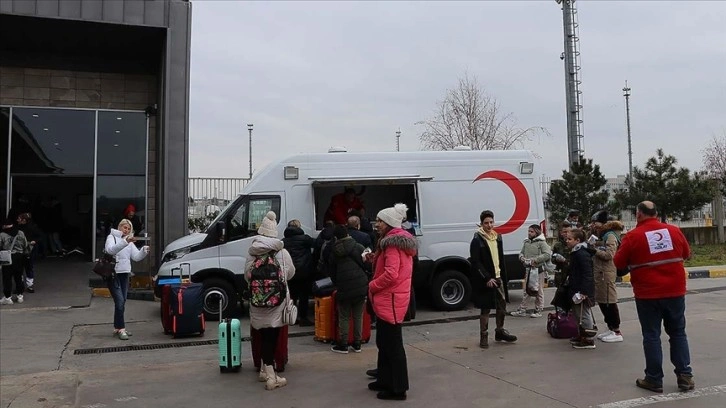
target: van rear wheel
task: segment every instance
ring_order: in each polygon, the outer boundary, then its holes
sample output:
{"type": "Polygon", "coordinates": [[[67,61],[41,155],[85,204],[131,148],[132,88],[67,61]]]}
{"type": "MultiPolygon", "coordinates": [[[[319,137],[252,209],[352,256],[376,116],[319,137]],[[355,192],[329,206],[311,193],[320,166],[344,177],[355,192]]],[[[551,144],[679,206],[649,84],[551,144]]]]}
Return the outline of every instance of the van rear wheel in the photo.
{"type": "Polygon", "coordinates": [[[456,270],[446,270],[436,275],[432,283],[431,293],[434,304],[437,309],[445,311],[450,311],[463,309],[469,302],[471,294],[471,284],[467,276],[461,272],[456,270]]]}
{"type": "Polygon", "coordinates": [[[203,297],[205,320],[214,321],[220,319],[219,308],[220,296],[222,297],[223,309],[223,316],[228,317],[237,305],[238,295],[233,285],[225,279],[217,278],[208,278],[203,281],[204,289],[203,297]]]}

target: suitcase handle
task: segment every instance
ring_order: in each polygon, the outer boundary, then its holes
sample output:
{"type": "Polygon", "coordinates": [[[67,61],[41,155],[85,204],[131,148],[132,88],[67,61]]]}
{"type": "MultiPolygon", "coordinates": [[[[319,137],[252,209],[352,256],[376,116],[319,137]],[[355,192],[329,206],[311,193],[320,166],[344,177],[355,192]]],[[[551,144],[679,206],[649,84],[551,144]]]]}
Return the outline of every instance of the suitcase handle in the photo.
{"type": "Polygon", "coordinates": [[[222,321],[223,317],[223,307],[224,297],[223,293],[217,290],[214,290],[209,292],[205,295],[204,302],[206,303],[208,297],[214,295],[220,296],[219,297],[219,318],[220,322],[222,321]]]}

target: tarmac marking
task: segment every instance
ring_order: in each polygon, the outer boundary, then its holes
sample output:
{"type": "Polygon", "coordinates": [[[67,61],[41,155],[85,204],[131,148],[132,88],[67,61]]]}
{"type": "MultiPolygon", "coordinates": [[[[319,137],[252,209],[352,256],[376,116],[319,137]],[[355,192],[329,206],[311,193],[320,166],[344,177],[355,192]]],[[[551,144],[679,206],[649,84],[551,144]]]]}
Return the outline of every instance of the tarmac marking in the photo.
{"type": "Polygon", "coordinates": [[[116,398],[115,401],[120,402],[126,402],[138,399],[137,397],[133,396],[127,396],[129,397],[116,398]]]}
{"type": "Polygon", "coordinates": [[[609,403],[598,405],[598,408],[631,408],[663,402],[667,402],[686,399],[697,398],[699,397],[726,393],[726,384],[722,385],[699,388],[693,391],[685,392],[678,392],[661,395],[656,395],[609,403]]]}

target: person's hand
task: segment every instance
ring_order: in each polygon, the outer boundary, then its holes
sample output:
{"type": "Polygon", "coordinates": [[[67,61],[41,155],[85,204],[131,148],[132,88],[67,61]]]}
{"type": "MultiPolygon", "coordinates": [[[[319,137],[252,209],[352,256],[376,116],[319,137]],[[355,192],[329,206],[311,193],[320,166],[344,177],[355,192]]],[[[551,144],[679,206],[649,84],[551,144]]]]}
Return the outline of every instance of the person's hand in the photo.
{"type": "Polygon", "coordinates": [[[485,284],[490,288],[494,288],[498,287],[496,279],[491,279],[485,284]]]}
{"type": "Polygon", "coordinates": [[[150,250],[150,247],[148,246],[143,246],[141,250],[146,254],[148,254],[150,250]]]}
{"type": "Polygon", "coordinates": [[[35,245],[36,243],[36,241],[30,241],[30,245],[35,245]]]}
{"type": "Polygon", "coordinates": [[[136,238],[130,235],[124,238],[127,243],[132,243],[136,242],[136,238]]]}
{"type": "Polygon", "coordinates": [[[369,252],[364,255],[365,257],[365,262],[367,262],[371,263],[373,261],[374,255],[372,252],[369,252]]]}
{"type": "Polygon", "coordinates": [[[598,238],[597,236],[593,235],[591,235],[587,241],[588,244],[593,245],[597,242],[598,238]]]}

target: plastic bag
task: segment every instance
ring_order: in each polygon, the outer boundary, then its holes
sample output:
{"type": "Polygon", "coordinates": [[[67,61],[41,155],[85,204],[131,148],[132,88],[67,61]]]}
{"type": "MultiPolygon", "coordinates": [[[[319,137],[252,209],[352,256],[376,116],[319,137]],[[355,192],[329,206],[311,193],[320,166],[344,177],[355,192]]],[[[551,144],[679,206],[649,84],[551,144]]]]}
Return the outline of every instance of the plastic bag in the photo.
{"type": "Polygon", "coordinates": [[[539,292],[539,273],[537,268],[527,268],[527,274],[525,290],[528,295],[532,296],[536,296],[539,292]]]}

